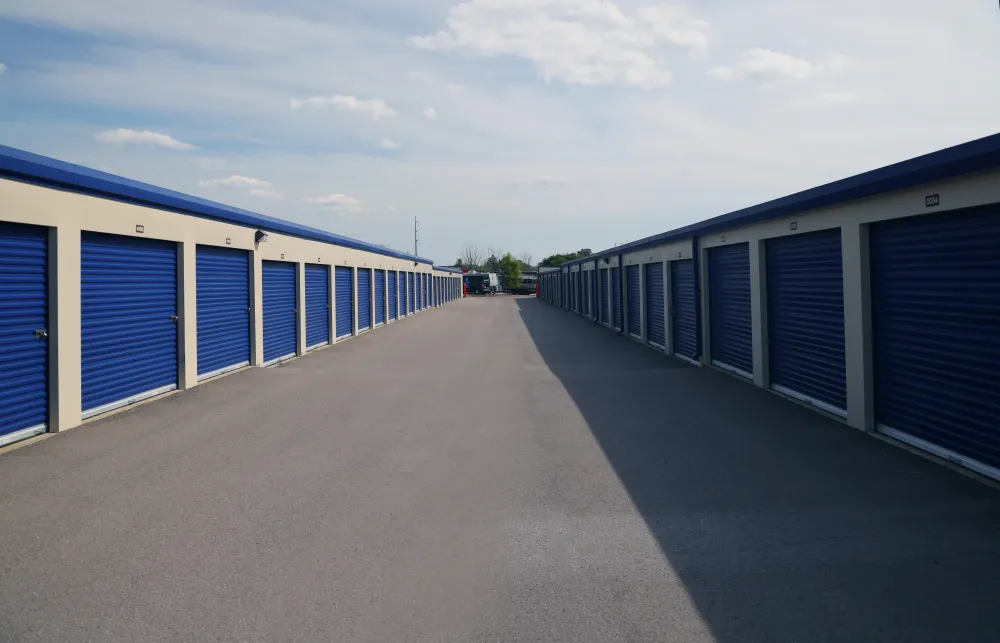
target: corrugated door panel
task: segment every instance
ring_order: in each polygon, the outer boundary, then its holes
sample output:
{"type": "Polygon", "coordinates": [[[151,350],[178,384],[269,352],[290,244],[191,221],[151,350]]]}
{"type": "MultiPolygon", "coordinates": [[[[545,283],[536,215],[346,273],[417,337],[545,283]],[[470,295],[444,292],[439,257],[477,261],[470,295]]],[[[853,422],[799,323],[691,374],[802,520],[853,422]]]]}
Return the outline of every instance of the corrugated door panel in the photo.
{"type": "Polygon", "coordinates": [[[295,356],[297,349],[297,333],[298,329],[296,303],[296,289],[297,283],[296,264],[288,262],[274,261],[262,261],[263,335],[263,356],[265,365],[295,356]]]}
{"type": "Polygon", "coordinates": [[[385,271],[376,269],[374,272],[375,281],[374,285],[375,321],[376,325],[380,325],[385,323],[385,305],[386,301],[385,296],[385,271]]]}
{"type": "Polygon", "coordinates": [[[397,271],[388,271],[388,298],[389,320],[397,320],[398,312],[397,304],[398,306],[397,271]]]}
{"type": "Polygon", "coordinates": [[[636,338],[641,337],[641,293],[640,270],[639,265],[631,265],[626,267],[627,299],[628,333],[636,338]]]}
{"type": "Polygon", "coordinates": [[[336,335],[338,339],[352,335],[353,330],[353,281],[352,268],[348,267],[338,266],[335,269],[336,324],[336,335]]]}
{"type": "Polygon", "coordinates": [[[600,270],[601,278],[601,317],[600,321],[605,324],[609,324],[611,317],[611,300],[610,293],[609,270],[606,268],[600,270]]]}
{"type": "Polygon", "coordinates": [[[233,369],[249,365],[251,348],[250,254],[243,250],[206,246],[196,246],[196,297],[198,373],[199,379],[211,377],[233,369]]]}
{"type": "Polygon", "coordinates": [[[708,249],[709,306],[710,312],[711,353],[713,363],[748,377],[753,377],[751,296],[749,254],[749,244],[744,243],[708,249]]]}
{"type": "Polygon", "coordinates": [[[307,349],[321,346],[330,342],[330,293],[329,270],[327,266],[315,264],[306,264],[305,268],[306,340],[307,349]]]}
{"type": "Polygon", "coordinates": [[[870,232],[874,361],[875,420],[881,430],[952,459],[956,459],[988,476],[1000,477],[1000,269],[1000,207],[992,206],[961,212],[909,218],[871,225],[870,232]]]}
{"type": "Polygon", "coordinates": [[[48,422],[47,368],[48,361],[47,340],[44,333],[36,335],[36,331],[47,331],[47,276],[48,270],[47,243],[48,229],[43,227],[0,223],[0,348],[0,446],[44,432],[48,422]]]}
{"type": "Polygon", "coordinates": [[[82,410],[85,418],[176,388],[178,371],[177,268],[176,243],[84,232],[81,245],[81,340],[82,410]]]}
{"type": "Polygon", "coordinates": [[[595,321],[598,317],[598,310],[600,299],[599,300],[598,277],[599,274],[596,269],[591,271],[592,299],[592,305],[591,316],[595,321]]]}
{"type": "Polygon", "coordinates": [[[663,269],[662,263],[653,263],[644,265],[645,275],[647,342],[665,348],[665,303],[663,269]]]}
{"type": "Polygon", "coordinates": [[[620,268],[616,267],[611,269],[610,279],[611,281],[613,326],[615,330],[622,330],[623,319],[622,318],[622,303],[621,280],[621,275],[620,268]]]}
{"type": "Polygon", "coordinates": [[[671,276],[670,282],[671,290],[672,335],[673,351],[675,355],[692,360],[697,360],[699,356],[699,332],[697,320],[697,301],[695,280],[694,261],[689,259],[670,262],[671,276]]]}
{"type": "Polygon", "coordinates": [[[591,281],[592,277],[592,272],[588,271],[584,273],[584,311],[586,316],[590,317],[592,313],[592,304],[590,295],[592,291],[591,281]]]}
{"type": "Polygon", "coordinates": [[[415,313],[415,304],[416,292],[414,274],[411,271],[408,275],[408,309],[409,313],[415,313]]]}
{"type": "Polygon", "coordinates": [[[366,330],[372,328],[372,299],[371,270],[366,268],[357,268],[357,279],[358,325],[359,331],[366,330]]]}
{"type": "Polygon", "coordinates": [[[834,413],[846,415],[846,381],[841,234],[839,229],[766,240],[766,285],[767,289],[769,362],[771,385],[775,390],[801,398],[834,413]]]}

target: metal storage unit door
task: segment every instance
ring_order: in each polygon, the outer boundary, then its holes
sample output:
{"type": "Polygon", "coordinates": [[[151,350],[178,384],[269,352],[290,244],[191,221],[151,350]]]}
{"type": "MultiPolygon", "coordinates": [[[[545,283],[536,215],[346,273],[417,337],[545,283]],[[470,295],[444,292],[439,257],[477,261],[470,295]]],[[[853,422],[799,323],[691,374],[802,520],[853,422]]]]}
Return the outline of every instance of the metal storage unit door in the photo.
{"type": "Polygon", "coordinates": [[[645,275],[645,291],[647,342],[665,349],[665,306],[663,268],[663,263],[652,263],[644,265],[645,275]]]}
{"type": "Polygon", "coordinates": [[[839,415],[846,415],[846,382],[841,235],[839,228],[820,232],[775,238],[766,240],[766,286],[767,290],[769,363],[771,387],[778,391],[804,400],[839,415]]]}
{"type": "Polygon", "coordinates": [[[632,336],[637,338],[641,337],[641,294],[640,269],[638,265],[626,266],[628,326],[628,333],[632,336]]]}
{"type": "Polygon", "coordinates": [[[609,270],[606,268],[600,270],[601,292],[600,322],[604,324],[609,324],[611,317],[611,304],[609,280],[609,270]]]}
{"type": "Polygon", "coordinates": [[[305,268],[306,342],[307,350],[330,343],[330,292],[329,269],[326,265],[306,264],[305,268]]]}
{"type": "Polygon", "coordinates": [[[593,304],[591,296],[593,288],[592,287],[592,271],[586,271],[584,275],[585,292],[584,296],[585,308],[585,313],[587,317],[591,317],[593,304]]]}
{"type": "Polygon", "coordinates": [[[252,305],[250,294],[250,254],[245,250],[207,246],[196,246],[196,299],[198,380],[209,378],[234,369],[249,365],[251,348],[250,338],[252,305]]]}
{"type": "Polygon", "coordinates": [[[282,261],[262,261],[263,337],[263,356],[264,366],[296,356],[298,327],[296,304],[296,289],[297,283],[296,264],[282,261]]]}
{"type": "Polygon", "coordinates": [[[388,271],[388,299],[389,319],[393,320],[397,319],[398,313],[398,292],[397,288],[398,284],[396,271],[388,271]]]}
{"type": "Polygon", "coordinates": [[[81,239],[81,341],[82,411],[85,418],[175,389],[178,375],[177,260],[176,243],[85,232],[81,239]]]}
{"type": "Polygon", "coordinates": [[[0,446],[45,432],[48,422],[47,364],[48,359],[47,332],[47,245],[48,229],[43,227],[0,223],[0,347],[0,446]]]}
{"type": "Polygon", "coordinates": [[[375,322],[376,326],[384,324],[386,319],[385,308],[386,299],[385,298],[385,271],[377,269],[374,272],[374,294],[375,322]]]}
{"type": "Polygon", "coordinates": [[[338,339],[349,336],[353,333],[353,281],[352,268],[348,267],[338,266],[335,269],[336,324],[336,335],[338,339]]]}
{"type": "Polygon", "coordinates": [[[415,312],[415,299],[416,295],[414,273],[410,272],[408,276],[407,302],[408,310],[411,314],[415,312]]]}
{"type": "Polygon", "coordinates": [[[372,328],[372,302],[371,269],[363,268],[357,268],[357,283],[358,327],[360,331],[372,328]]]}
{"type": "Polygon", "coordinates": [[[751,378],[753,372],[751,294],[749,255],[749,243],[708,249],[709,312],[711,355],[713,364],[751,378]]]}
{"type": "Polygon", "coordinates": [[[597,278],[599,274],[596,269],[590,272],[591,278],[592,303],[591,304],[591,315],[592,319],[596,320],[598,316],[598,307],[600,303],[598,286],[598,282],[597,278]]]}
{"type": "Polygon", "coordinates": [[[875,420],[880,431],[991,476],[1000,479],[1000,292],[1000,207],[995,205],[966,211],[901,219],[870,226],[875,420]]]}
{"type": "Polygon", "coordinates": [[[615,330],[622,331],[622,314],[621,277],[620,268],[616,267],[611,269],[610,275],[612,295],[612,306],[613,326],[615,330]]]}
{"type": "Polygon", "coordinates": [[[696,286],[694,263],[692,259],[670,261],[671,276],[670,281],[671,313],[672,317],[672,341],[674,355],[693,361],[697,360],[699,356],[699,331],[698,324],[696,286]]]}

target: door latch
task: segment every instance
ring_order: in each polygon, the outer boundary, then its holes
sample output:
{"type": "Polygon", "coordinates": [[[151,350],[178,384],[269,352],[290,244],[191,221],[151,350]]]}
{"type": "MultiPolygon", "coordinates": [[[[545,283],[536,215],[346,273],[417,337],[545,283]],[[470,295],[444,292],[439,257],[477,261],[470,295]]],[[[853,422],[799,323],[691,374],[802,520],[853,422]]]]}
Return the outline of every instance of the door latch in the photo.
{"type": "Polygon", "coordinates": [[[168,320],[174,323],[178,322],[179,318],[177,315],[171,315],[168,320]]]}
{"type": "Polygon", "coordinates": [[[46,329],[37,329],[33,331],[34,338],[39,339],[48,339],[48,333],[46,329]]]}
{"type": "Polygon", "coordinates": [[[246,313],[250,313],[252,311],[252,307],[246,307],[245,310],[246,313]]]}

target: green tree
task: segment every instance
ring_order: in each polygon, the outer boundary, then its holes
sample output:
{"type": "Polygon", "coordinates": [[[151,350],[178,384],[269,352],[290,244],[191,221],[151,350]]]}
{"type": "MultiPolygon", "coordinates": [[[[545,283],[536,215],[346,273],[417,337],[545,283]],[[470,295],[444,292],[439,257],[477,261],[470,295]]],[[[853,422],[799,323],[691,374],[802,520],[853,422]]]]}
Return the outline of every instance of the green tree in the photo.
{"type": "Polygon", "coordinates": [[[540,262],[539,266],[544,267],[555,267],[567,262],[586,256],[588,256],[592,253],[590,249],[585,248],[573,253],[555,254],[545,258],[540,262]]]}
{"type": "Polygon", "coordinates": [[[508,252],[499,261],[499,276],[504,287],[509,290],[515,288],[520,284],[522,276],[521,265],[519,261],[508,252]]]}

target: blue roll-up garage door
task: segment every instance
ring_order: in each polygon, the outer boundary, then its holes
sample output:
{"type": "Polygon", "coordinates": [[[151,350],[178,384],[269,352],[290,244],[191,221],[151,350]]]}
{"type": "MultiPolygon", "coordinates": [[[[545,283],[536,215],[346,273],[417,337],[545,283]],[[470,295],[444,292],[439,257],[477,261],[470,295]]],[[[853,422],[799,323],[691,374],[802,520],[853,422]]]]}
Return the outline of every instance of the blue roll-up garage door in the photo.
{"type": "Polygon", "coordinates": [[[751,293],[749,255],[749,243],[708,249],[708,265],[711,354],[713,364],[751,378],[753,373],[751,293]]]}
{"type": "Polygon", "coordinates": [[[771,385],[775,390],[797,397],[837,414],[846,415],[846,383],[841,236],[839,229],[766,240],[766,256],[769,362],[771,385]]]}
{"type": "Polygon", "coordinates": [[[312,264],[305,264],[306,343],[307,351],[330,343],[330,290],[329,269],[326,265],[312,264]]]}
{"type": "Polygon", "coordinates": [[[591,304],[591,315],[592,319],[597,320],[598,316],[598,308],[600,300],[599,297],[598,281],[597,279],[599,274],[596,269],[590,272],[591,280],[592,303],[591,304]]]}
{"type": "Polygon", "coordinates": [[[600,314],[600,320],[602,324],[610,324],[611,314],[610,312],[611,308],[610,288],[609,277],[609,270],[605,268],[600,270],[601,291],[600,314]]]}
{"type": "Polygon", "coordinates": [[[699,331],[698,327],[697,302],[694,263],[691,259],[670,262],[671,275],[670,282],[673,351],[676,356],[693,361],[697,360],[699,356],[698,345],[699,331]]]}
{"type": "Polygon", "coordinates": [[[85,232],[81,244],[81,286],[82,410],[84,419],[176,388],[178,371],[177,264],[176,243],[85,232]]]}
{"type": "Polygon", "coordinates": [[[415,313],[415,307],[416,291],[414,273],[410,272],[408,276],[407,304],[409,313],[415,313]]]}
{"type": "Polygon", "coordinates": [[[198,378],[205,379],[242,367],[249,365],[251,348],[251,324],[252,304],[250,294],[250,256],[247,251],[220,247],[196,246],[196,293],[198,378]]]}
{"type": "Polygon", "coordinates": [[[946,214],[916,217],[875,224],[870,229],[875,417],[878,430],[989,475],[1000,479],[1000,289],[1000,207],[994,206],[946,214]]]}
{"type": "Polygon", "coordinates": [[[374,272],[375,281],[374,282],[374,288],[375,320],[376,326],[384,324],[386,319],[385,304],[385,271],[376,269],[374,272]]]}
{"type": "Polygon", "coordinates": [[[365,330],[372,328],[372,301],[371,270],[366,268],[357,268],[357,280],[358,324],[359,332],[365,330]]]}
{"type": "Polygon", "coordinates": [[[628,328],[627,330],[630,335],[637,338],[641,337],[641,304],[640,295],[641,291],[640,274],[640,269],[638,265],[626,266],[626,284],[628,328]]]}
{"type": "Polygon", "coordinates": [[[336,266],[335,271],[336,324],[336,335],[338,339],[350,336],[353,332],[353,297],[354,293],[353,282],[353,271],[351,267],[336,266]]]}
{"type": "Polygon", "coordinates": [[[618,331],[622,330],[623,319],[622,314],[621,272],[620,268],[616,267],[611,269],[610,279],[611,283],[612,297],[612,311],[613,325],[614,329],[618,331]]]}
{"type": "Polygon", "coordinates": [[[397,271],[389,271],[388,276],[388,298],[389,320],[397,320],[398,312],[397,304],[399,300],[397,286],[397,271]]]}
{"type": "Polygon", "coordinates": [[[297,329],[296,290],[297,280],[295,263],[276,261],[262,261],[263,333],[263,350],[264,366],[294,357],[297,350],[297,329]]]}
{"type": "Polygon", "coordinates": [[[647,342],[661,348],[665,348],[665,304],[663,263],[652,263],[644,265],[645,277],[645,291],[647,338],[647,342]]]}
{"type": "Polygon", "coordinates": [[[45,227],[0,223],[0,348],[0,446],[43,433],[48,424],[47,349],[47,276],[48,272],[47,241],[48,231],[45,227]]]}

